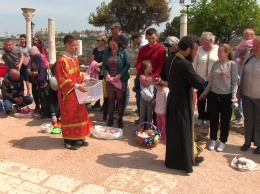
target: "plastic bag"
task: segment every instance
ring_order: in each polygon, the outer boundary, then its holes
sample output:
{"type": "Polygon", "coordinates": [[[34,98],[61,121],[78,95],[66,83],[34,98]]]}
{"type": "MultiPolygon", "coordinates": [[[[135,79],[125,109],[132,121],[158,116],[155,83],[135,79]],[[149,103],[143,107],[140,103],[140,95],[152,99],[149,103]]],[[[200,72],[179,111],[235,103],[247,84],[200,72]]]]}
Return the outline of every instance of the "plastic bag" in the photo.
{"type": "Polygon", "coordinates": [[[249,159],[239,156],[235,156],[231,162],[230,165],[231,167],[238,170],[242,172],[257,170],[259,169],[259,165],[257,164],[253,161],[249,159]]]}
{"type": "Polygon", "coordinates": [[[53,127],[52,123],[48,122],[47,123],[43,123],[40,127],[40,128],[39,132],[44,133],[49,133],[53,128],[53,127]]]}
{"type": "Polygon", "coordinates": [[[92,130],[92,135],[98,138],[102,139],[106,139],[110,140],[113,139],[117,139],[122,138],[123,134],[123,133],[122,129],[118,128],[114,128],[105,126],[96,125],[93,131],[92,130]]]}

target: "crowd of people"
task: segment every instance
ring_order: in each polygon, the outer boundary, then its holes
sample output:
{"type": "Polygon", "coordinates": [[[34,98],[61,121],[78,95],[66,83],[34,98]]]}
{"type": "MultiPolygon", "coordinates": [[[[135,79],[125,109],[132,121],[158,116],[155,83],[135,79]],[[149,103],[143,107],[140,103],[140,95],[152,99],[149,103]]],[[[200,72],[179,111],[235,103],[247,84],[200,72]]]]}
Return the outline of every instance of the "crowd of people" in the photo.
{"type": "MultiPolygon", "coordinates": [[[[211,140],[208,146],[209,150],[223,151],[228,140],[230,124],[243,121],[245,130],[245,142],[240,150],[247,151],[253,142],[256,147],[253,154],[260,154],[260,86],[260,36],[255,36],[254,29],[245,29],[244,38],[240,44],[233,48],[227,44],[216,44],[215,35],[210,32],[203,32],[200,38],[193,35],[184,36],[180,40],[176,37],[172,36],[167,37],[162,46],[158,41],[158,36],[155,28],[148,28],[145,33],[145,38],[139,33],[132,34],[133,43],[137,46],[138,55],[135,64],[137,74],[134,81],[133,91],[135,92],[137,112],[139,119],[135,121],[135,125],[147,122],[155,124],[161,131],[161,140],[166,146],[166,152],[165,163],[166,167],[185,171],[189,173],[193,172],[192,166],[202,163],[204,159],[193,150],[196,145],[194,130],[194,110],[197,104],[198,116],[198,125],[208,125],[211,140]],[[231,121],[234,103],[238,103],[234,110],[236,118],[231,121]],[[218,139],[218,130],[220,130],[220,136],[218,139]],[[198,101],[193,101],[195,96],[198,101]]],[[[125,109],[127,108],[130,94],[129,83],[130,55],[128,51],[128,39],[122,34],[120,23],[114,23],[110,25],[111,35],[108,39],[103,34],[96,37],[97,47],[92,50],[91,63],[85,74],[80,73],[80,64],[84,64],[86,56],[76,56],[75,53],[78,47],[76,38],[72,35],[65,35],[64,40],[65,50],[52,66],[48,61],[48,52],[39,36],[33,37],[33,45],[30,49],[26,44],[26,35],[20,35],[20,44],[16,46],[10,38],[4,42],[4,47],[0,52],[0,62],[8,68],[2,84],[3,105],[0,100],[0,106],[4,107],[6,114],[10,114],[14,104],[18,104],[22,107],[35,103],[35,112],[40,114],[42,119],[51,119],[55,123],[60,121],[65,148],[75,150],[82,146],[89,146],[85,139],[94,127],[88,113],[88,106],[77,102],[76,89],[82,92],[88,91],[84,83],[94,79],[102,81],[104,98],[99,100],[93,105],[91,109],[100,108],[103,112],[103,119],[109,127],[114,126],[114,113],[116,109],[118,113],[117,128],[124,128],[123,118],[125,109]],[[49,68],[57,81],[57,87],[52,87],[49,80],[49,68]],[[26,86],[27,95],[23,94],[26,86]]]]}

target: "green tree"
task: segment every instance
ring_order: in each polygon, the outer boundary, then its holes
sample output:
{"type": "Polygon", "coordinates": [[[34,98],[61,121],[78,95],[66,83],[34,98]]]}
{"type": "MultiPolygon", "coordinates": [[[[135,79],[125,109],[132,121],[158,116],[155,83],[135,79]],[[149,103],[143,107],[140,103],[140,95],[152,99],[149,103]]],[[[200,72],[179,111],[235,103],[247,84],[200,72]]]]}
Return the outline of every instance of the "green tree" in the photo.
{"type": "Polygon", "coordinates": [[[166,25],[166,29],[160,34],[159,38],[160,42],[162,42],[169,36],[174,36],[179,38],[180,34],[180,16],[178,16],[174,18],[171,23],[167,22],[166,25]]]}
{"type": "Polygon", "coordinates": [[[171,0],[113,0],[107,4],[103,2],[100,6],[96,8],[96,13],[91,13],[88,20],[89,24],[91,24],[97,27],[104,27],[108,30],[111,23],[115,21],[120,23],[123,31],[128,33],[139,32],[144,32],[149,26],[154,25],[160,26],[158,25],[168,20],[171,9],[170,4],[171,0]]]}
{"type": "Polygon", "coordinates": [[[219,38],[221,43],[228,43],[235,37],[242,34],[243,30],[246,28],[253,28],[257,32],[259,32],[260,28],[259,22],[260,18],[260,9],[258,4],[256,0],[231,0],[233,1],[219,0],[212,1],[204,0],[200,0],[197,4],[190,9],[189,14],[189,32],[200,36],[203,31],[209,31],[215,34],[219,38]]]}

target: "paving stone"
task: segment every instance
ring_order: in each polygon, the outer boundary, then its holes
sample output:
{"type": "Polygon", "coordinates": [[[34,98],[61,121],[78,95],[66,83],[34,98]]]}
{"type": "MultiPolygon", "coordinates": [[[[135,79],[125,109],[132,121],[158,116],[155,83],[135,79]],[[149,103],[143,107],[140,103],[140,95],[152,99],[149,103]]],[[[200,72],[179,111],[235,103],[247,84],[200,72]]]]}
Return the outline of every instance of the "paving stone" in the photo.
{"type": "Polygon", "coordinates": [[[121,191],[115,190],[112,190],[106,194],[132,194],[130,193],[121,191]]]}
{"type": "Polygon", "coordinates": [[[33,192],[23,191],[22,191],[18,189],[13,189],[9,191],[8,194],[37,194],[33,192]]]}
{"type": "Polygon", "coordinates": [[[20,174],[20,177],[31,182],[35,183],[39,183],[46,179],[48,176],[49,178],[49,176],[46,171],[34,168],[31,168],[25,171],[20,174]]]}
{"type": "Polygon", "coordinates": [[[76,187],[82,183],[81,181],[77,180],[62,176],[58,175],[56,175],[49,177],[49,178],[44,185],[44,186],[56,189],[57,190],[69,193],[73,193],[72,192],[76,187]]]}
{"type": "Polygon", "coordinates": [[[11,189],[16,187],[22,183],[22,181],[18,179],[12,177],[8,175],[0,173],[0,193],[3,193],[11,190],[11,189]]]}
{"type": "Polygon", "coordinates": [[[46,194],[49,190],[48,188],[42,187],[36,184],[35,184],[27,181],[23,183],[17,187],[15,188],[22,192],[34,193],[41,194],[46,194]]]}
{"type": "Polygon", "coordinates": [[[171,193],[172,190],[177,186],[177,182],[174,177],[169,175],[159,174],[155,172],[151,172],[143,170],[125,168],[121,168],[118,173],[113,175],[106,179],[104,184],[108,188],[127,191],[127,189],[134,190],[137,192],[144,193],[171,193]]]}
{"type": "Polygon", "coordinates": [[[24,165],[8,161],[4,160],[1,160],[0,163],[0,172],[4,172],[3,173],[11,175],[16,176],[23,172],[24,171],[29,169],[29,167],[24,165]]]}
{"type": "Polygon", "coordinates": [[[88,193],[89,194],[93,193],[104,194],[109,193],[105,190],[107,189],[103,187],[98,185],[92,184],[88,184],[84,186],[79,189],[78,191],[74,192],[74,194],[84,194],[88,193]]]}

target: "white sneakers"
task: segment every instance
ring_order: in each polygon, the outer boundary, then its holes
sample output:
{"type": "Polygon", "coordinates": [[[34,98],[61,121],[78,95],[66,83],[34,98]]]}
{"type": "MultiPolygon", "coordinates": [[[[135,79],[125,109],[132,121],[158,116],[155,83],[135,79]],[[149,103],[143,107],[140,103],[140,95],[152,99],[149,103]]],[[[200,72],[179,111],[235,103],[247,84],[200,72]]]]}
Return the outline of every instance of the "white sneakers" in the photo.
{"type": "Polygon", "coordinates": [[[217,148],[218,153],[219,152],[222,152],[223,151],[225,147],[225,143],[220,142],[217,148]]]}
{"type": "Polygon", "coordinates": [[[208,147],[208,148],[210,151],[214,150],[215,147],[217,142],[215,140],[211,140],[211,142],[208,147]]]}
{"type": "Polygon", "coordinates": [[[200,126],[205,124],[205,121],[200,119],[196,122],[198,123],[196,124],[200,126]]]}
{"type": "Polygon", "coordinates": [[[205,125],[209,126],[210,124],[209,120],[204,120],[199,119],[199,121],[198,119],[196,123],[198,126],[205,125]]]}
{"type": "MultiPolygon", "coordinates": [[[[211,142],[208,147],[208,148],[210,151],[214,150],[217,143],[217,141],[215,140],[211,140],[211,142]]],[[[217,151],[220,152],[222,152],[223,151],[225,147],[225,143],[221,142],[220,141],[217,147],[217,151]]]]}
{"type": "Polygon", "coordinates": [[[205,124],[205,125],[210,126],[210,121],[208,119],[205,124]]]}

